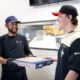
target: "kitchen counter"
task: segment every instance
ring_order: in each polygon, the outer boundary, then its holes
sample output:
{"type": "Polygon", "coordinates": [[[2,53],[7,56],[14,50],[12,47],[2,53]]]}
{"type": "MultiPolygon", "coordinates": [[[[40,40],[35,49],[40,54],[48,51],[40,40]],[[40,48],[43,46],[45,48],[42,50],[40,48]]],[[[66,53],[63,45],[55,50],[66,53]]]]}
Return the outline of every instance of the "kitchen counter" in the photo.
{"type": "Polygon", "coordinates": [[[29,47],[31,48],[35,48],[46,49],[51,49],[58,50],[59,48],[59,44],[56,43],[56,37],[55,36],[47,35],[49,36],[44,36],[40,39],[39,37],[39,39],[36,37],[34,37],[32,41],[29,43],[29,47]]]}

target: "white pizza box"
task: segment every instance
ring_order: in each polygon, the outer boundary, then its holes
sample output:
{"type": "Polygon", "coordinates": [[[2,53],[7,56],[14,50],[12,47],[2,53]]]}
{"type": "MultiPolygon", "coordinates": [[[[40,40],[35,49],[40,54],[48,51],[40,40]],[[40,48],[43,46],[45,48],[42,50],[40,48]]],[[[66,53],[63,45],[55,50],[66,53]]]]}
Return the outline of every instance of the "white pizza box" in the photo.
{"type": "Polygon", "coordinates": [[[17,64],[18,64],[18,66],[26,67],[33,68],[41,68],[45,66],[49,65],[53,63],[53,60],[44,58],[36,57],[26,57],[24,58],[20,58],[13,61],[17,64]]]}

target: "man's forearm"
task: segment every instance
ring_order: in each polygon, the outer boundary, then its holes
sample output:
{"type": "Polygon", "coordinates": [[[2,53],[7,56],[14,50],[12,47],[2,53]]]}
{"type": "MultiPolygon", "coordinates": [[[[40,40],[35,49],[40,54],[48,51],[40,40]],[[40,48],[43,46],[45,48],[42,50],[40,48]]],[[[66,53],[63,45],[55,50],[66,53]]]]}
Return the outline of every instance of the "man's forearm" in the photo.
{"type": "Polygon", "coordinates": [[[47,58],[49,58],[56,62],[58,60],[57,57],[57,56],[48,57],[50,56],[46,57],[47,58]]]}
{"type": "Polygon", "coordinates": [[[65,79],[66,80],[77,80],[78,76],[78,73],[72,70],[70,70],[67,75],[65,79]]]}
{"type": "Polygon", "coordinates": [[[0,58],[0,64],[6,64],[7,61],[8,60],[1,57],[0,58]]]}

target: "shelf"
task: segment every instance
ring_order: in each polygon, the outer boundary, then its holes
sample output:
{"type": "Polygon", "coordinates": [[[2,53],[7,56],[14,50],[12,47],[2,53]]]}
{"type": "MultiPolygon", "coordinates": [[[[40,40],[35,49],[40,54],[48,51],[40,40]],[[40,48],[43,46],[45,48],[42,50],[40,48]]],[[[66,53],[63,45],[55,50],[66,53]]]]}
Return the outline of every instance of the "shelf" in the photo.
{"type": "MultiPolygon", "coordinates": [[[[58,50],[59,46],[60,45],[57,45],[56,41],[55,36],[51,34],[51,35],[46,33],[44,29],[44,26],[50,26],[50,27],[54,25],[56,25],[54,26],[58,25],[56,20],[47,20],[43,21],[39,21],[27,22],[23,22],[18,25],[18,30],[19,28],[18,32],[19,34],[24,35],[27,39],[29,43],[29,47],[32,48],[48,49],[54,49],[58,50]],[[44,39],[39,39],[41,37],[44,39]]],[[[63,37],[57,36],[58,38],[62,38],[63,37]]]]}

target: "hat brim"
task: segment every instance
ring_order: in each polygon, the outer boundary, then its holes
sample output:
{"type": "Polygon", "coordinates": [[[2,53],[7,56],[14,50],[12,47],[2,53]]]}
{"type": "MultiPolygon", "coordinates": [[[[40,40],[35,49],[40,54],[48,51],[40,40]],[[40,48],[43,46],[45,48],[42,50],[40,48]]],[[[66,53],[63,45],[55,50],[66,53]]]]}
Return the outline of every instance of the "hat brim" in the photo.
{"type": "Polygon", "coordinates": [[[59,12],[52,12],[52,15],[57,16],[61,15],[63,13],[59,12]]]}
{"type": "Polygon", "coordinates": [[[12,22],[18,23],[22,23],[20,21],[14,20],[9,22],[13,23],[12,22]]]}

